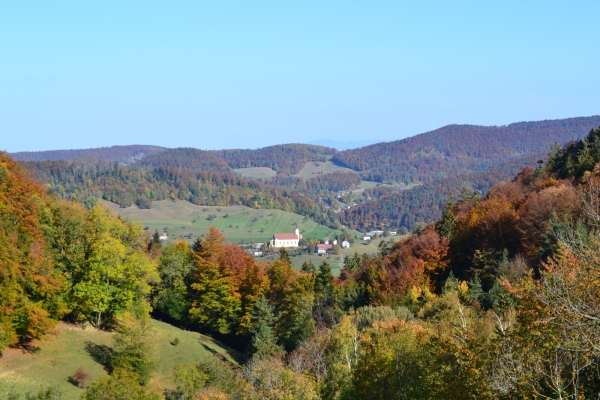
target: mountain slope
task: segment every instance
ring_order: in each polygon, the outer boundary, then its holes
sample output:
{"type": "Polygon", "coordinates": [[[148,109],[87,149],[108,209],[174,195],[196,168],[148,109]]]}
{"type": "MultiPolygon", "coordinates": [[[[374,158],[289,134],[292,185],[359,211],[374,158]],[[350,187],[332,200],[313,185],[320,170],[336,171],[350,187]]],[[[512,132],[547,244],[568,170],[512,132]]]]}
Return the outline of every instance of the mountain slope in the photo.
{"type": "Polygon", "coordinates": [[[161,167],[181,167],[193,172],[233,172],[225,161],[212,152],[191,148],[176,148],[167,150],[157,154],[153,154],[145,157],[136,163],[137,166],[156,168],[161,167]]]}
{"type": "Polygon", "coordinates": [[[600,125],[600,116],[565,119],[516,123],[505,126],[490,127],[470,125],[449,125],[436,130],[393,142],[376,144],[359,149],[343,151],[334,155],[332,161],[339,165],[360,171],[363,179],[384,182],[423,183],[459,174],[484,170],[498,164],[522,157],[548,152],[554,142],[562,143],[583,137],[592,129],[600,125]]]}
{"type": "Polygon", "coordinates": [[[470,193],[474,190],[484,193],[494,185],[505,180],[511,179],[526,166],[535,167],[538,159],[545,158],[543,154],[524,157],[501,164],[484,170],[441,179],[418,186],[411,189],[387,195],[359,205],[344,211],[338,214],[340,222],[352,229],[367,231],[384,225],[393,228],[405,227],[409,229],[417,222],[431,222],[439,219],[447,197],[449,193],[454,193],[455,199],[460,198],[461,193],[466,188],[470,193]]]}
{"type": "Polygon", "coordinates": [[[213,153],[220,157],[228,163],[230,167],[235,168],[264,167],[270,168],[281,174],[288,174],[293,175],[298,173],[304,166],[308,162],[325,162],[332,155],[336,153],[335,149],[327,147],[304,144],[285,144],[266,147],[254,150],[248,149],[235,149],[214,151],[213,153]]]}

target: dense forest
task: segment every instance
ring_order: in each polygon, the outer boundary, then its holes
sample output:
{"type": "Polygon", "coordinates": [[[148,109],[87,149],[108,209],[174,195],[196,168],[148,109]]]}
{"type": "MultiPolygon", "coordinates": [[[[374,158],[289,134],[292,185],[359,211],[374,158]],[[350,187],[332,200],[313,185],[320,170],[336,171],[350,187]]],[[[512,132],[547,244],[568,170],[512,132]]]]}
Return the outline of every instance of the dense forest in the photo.
{"type": "Polygon", "coordinates": [[[206,172],[194,172],[186,168],[163,166],[156,168],[145,168],[121,166],[115,163],[80,161],[46,161],[24,163],[30,174],[37,181],[48,186],[60,198],[78,200],[90,208],[96,204],[98,199],[110,201],[125,207],[135,205],[141,208],[150,208],[153,200],[179,199],[189,201],[195,204],[217,206],[244,205],[253,208],[279,209],[307,216],[324,225],[335,226],[337,220],[331,212],[326,212],[312,199],[297,191],[272,186],[260,181],[244,179],[232,173],[206,172]]]}
{"type": "Polygon", "coordinates": [[[180,167],[193,172],[198,172],[202,171],[211,172],[232,173],[231,169],[225,161],[215,155],[214,153],[192,148],[178,148],[166,150],[157,154],[146,156],[135,164],[144,168],[171,167],[180,167]]]}
{"type": "Polygon", "coordinates": [[[583,139],[554,149],[545,168],[524,168],[514,179],[491,187],[484,196],[447,197],[441,218],[435,223],[418,228],[413,235],[393,244],[383,241],[377,255],[347,257],[340,278],[334,278],[325,259],[318,267],[307,261],[299,272],[292,268],[288,253],[281,249],[278,260],[267,263],[256,261],[235,244],[226,243],[220,231],[213,228],[191,246],[184,242],[162,245],[157,234],[150,238],[136,223],[122,220],[100,204],[88,210],[77,203],[58,199],[36,184],[5,154],[0,155],[0,232],[4,245],[0,247],[0,349],[46,335],[61,318],[115,331],[111,375],[92,382],[82,395],[84,399],[389,399],[595,399],[600,391],[600,308],[597,303],[600,296],[600,127],[583,139]],[[192,365],[178,365],[172,373],[176,387],[159,389],[148,384],[155,366],[150,315],[213,336],[246,354],[242,367],[212,355],[192,365]]]}
{"type": "Polygon", "coordinates": [[[367,231],[377,227],[399,228],[404,227],[410,230],[418,223],[427,223],[440,219],[447,196],[451,193],[456,199],[472,197],[474,192],[477,196],[485,194],[489,188],[500,182],[510,179],[526,166],[534,167],[548,156],[540,154],[521,158],[498,165],[482,171],[454,176],[441,179],[405,190],[399,190],[395,187],[383,186],[365,190],[363,195],[371,197],[372,201],[364,202],[355,207],[345,210],[338,214],[340,222],[352,229],[367,231]]]}
{"type": "Polygon", "coordinates": [[[304,166],[308,162],[322,162],[327,161],[330,156],[336,153],[335,149],[327,147],[304,144],[285,144],[262,148],[255,150],[245,149],[223,150],[213,152],[223,159],[233,168],[266,167],[270,168],[276,171],[280,174],[293,175],[298,173],[304,166]]]}
{"type": "Polygon", "coordinates": [[[469,125],[452,125],[394,142],[377,144],[358,149],[344,151],[335,154],[331,160],[337,164],[361,172],[362,179],[383,182],[424,183],[454,175],[482,170],[518,158],[546,152],[556,142],[562,144],[570,140],[582,138],[591,129],[600,125],[600,116],[557,120],[515,123],[506,126],[492,127],[469,125]]]}

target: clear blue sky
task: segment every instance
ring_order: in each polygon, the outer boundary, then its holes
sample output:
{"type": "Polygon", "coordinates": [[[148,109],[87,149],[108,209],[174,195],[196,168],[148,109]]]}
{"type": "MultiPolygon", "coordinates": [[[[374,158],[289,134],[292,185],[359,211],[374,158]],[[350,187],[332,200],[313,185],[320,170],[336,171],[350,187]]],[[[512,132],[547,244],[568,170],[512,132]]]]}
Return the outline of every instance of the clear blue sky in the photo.
{"type": "Polygon", "coordinates": [[[552,119],[600,114],[600,1],[590,1],[295,1],[55,1],[3,1],[0,7],[0,149],[15,151],[99,147],[120,144],[152,144],[170,147],[188,146],[208,149],[247,147],[253,148],[284,142],[304,142],[324,138],[343,141],[372,139],[395,140],[453,123],[497,125],[526,120],[552,119]]]}

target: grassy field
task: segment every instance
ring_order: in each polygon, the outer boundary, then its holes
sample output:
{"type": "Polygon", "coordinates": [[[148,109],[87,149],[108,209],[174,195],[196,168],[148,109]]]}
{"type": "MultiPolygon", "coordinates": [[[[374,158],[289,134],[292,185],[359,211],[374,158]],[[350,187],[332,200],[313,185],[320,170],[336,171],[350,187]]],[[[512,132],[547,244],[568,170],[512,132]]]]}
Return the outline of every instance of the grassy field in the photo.
{"type": "Polygon", "coordinates": [[[334,235],[335,231],[301,215],[278,210],[253,209],[242,206],[220,207],[199,206],[183,201],[160,201],[152,203],[152,209],[143,210],[136,207],[121,208],[116,204],[105,202],[122,216],[135,220],[139,220],[152,233],[157,229],[160,233],[167,227],[170,240],[179,239],[193,240],[208,231],[210,224],[221,229],[229,242],[264,242],[270,240],[273,233],[293,233],[297,222],[302,235],[307,238],[321,238],[334,235]]]}
{"type": "Polygon", "coordinates": [[[338,171],[347,172],[355,172],[348,168],[338,166],[329,161],[326,162],[310,162],[306,163],[302,170],[297,174],[295,176],[301,177],[305,180],[315,176],[334,172],[338,171]]]}
{"type": "Polygon", "coordinates": [[[262,178],[270,178],[276,176],[277,172],[270,168],[266,167],[251,167],[249,168],[243,168],[233,169],[236,173],[242,176],[242,177],[255,179],[262,178]]]}
{"type": "MultiPolygon", "coordinates": [[[[106,367],[112,344],[112,333],[89,328],[85,330],[73,325],[59,323],[57,336],[51,336],[46,340],[35,344],[35,351],[25,352],[20,349],[7,349],[0,359],[0,398],[11,392],[23,395],[28,392],[37,393],[41,387],[58,386],[63,393],[63,399],[78,399],[84,391],[68,382],[68,378],[80,367],[90,374],[92,381],[107,374],[106,367]]],[[[174,367],[179,364],[190,364],[213,353],[220,353],[234,362],[241,361],[239,354],[198,333],[181,330],[173,326],[157,321],[152,321],[157,331],[156,337],[160,359],[157,371],[150,383],[160,387],[173,388],[172,373],[174,367]],[[181,341],[176,347],[170,344],[176,337],[181,341]]]]}

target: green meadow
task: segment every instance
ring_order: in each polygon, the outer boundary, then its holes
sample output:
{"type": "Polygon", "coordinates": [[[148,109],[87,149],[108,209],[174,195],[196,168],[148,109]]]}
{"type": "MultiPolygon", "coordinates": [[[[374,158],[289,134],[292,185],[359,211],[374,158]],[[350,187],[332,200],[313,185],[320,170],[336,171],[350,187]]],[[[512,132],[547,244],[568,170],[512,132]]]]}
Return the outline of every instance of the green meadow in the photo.
{"type": "MultiPolygon", "coordinates": [[[[16,348],[7,349],[0,359],[0,399],[8,393],[20,394],[22,399],[26,393],[37,393],[41,387],[57,386],[63,392],[63,399],[79,399],[84,391],[70,383],[68,379],[80,366],[90,375],[92,382],[102,376],[106,376],[112,348],[112,333],[90,328],[86,329],[61,322],[57,328],[57,335],[49,335],[46,340],[36,343],[27,351],[16,348]]],[[[179,364],[189,365],[214,353],[219,353],[234,362],[242,362],[241,357],[238,353],[199,333],[181,330],[171,325],[154,320],[159,359],[157,370],[150,383],[159,387],[174,388],[172,373],[175,366],[179,364]],[[176,338],[180,339],[177,347],[171,343],[176,338]]]]}
{"type": "Polygon", "coordinates": [[[152,203],[152,209],[140,209],[134,206],[122,208],[113,203],[104,202],[122,216],[134,220],[139,220],[152,233],[158,230],[158,232],[168,231],[169,241],[177,239],[193,240],[207,232],[210,226],[214,225],[224,233],[227,241],[236,243],[263,242],[269,241],[274,233],[293,233],[297,223],[302,235],[307,238],[320,239],[327,236],[333,236],[337,231],[317,223],[309,218],[296,214],[279,210],[267,209],[253,209],[243,206],[216,207],[208,206],[199,206],[183,201],[158,201],[152,203]]]}

